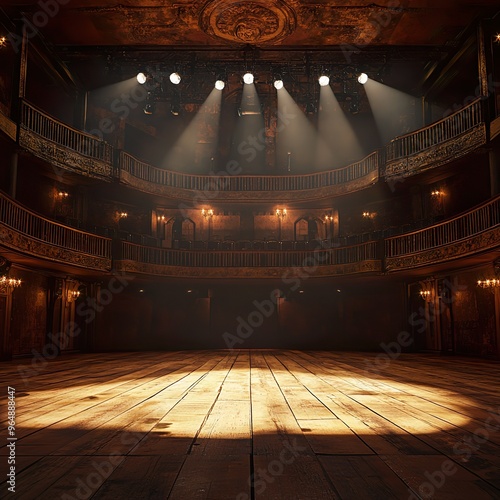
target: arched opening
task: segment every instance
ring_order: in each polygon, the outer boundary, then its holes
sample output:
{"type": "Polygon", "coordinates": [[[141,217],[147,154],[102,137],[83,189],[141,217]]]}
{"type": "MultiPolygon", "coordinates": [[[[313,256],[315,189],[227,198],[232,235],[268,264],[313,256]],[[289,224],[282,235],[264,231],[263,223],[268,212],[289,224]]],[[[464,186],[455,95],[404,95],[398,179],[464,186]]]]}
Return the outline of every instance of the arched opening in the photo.
{"type": "Polygon", "coordinates": [[[321,239],[325,239],[325,228],[323,222],[319,218],[312,216],[304,216],[295,222],[294,233],[294,239],[297,241],[311,241],[321,239]]]}

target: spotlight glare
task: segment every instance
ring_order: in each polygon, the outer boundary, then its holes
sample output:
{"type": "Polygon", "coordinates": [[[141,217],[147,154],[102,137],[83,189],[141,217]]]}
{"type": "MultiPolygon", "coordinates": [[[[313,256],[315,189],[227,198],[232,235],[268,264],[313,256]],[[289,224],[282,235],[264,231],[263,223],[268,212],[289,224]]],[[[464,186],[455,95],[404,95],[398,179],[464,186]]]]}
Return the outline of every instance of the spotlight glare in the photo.
{"type": "Polygon", "coordinates": [[[367,74],[365,73],[361,73],[358,77],[358,82],[363,85],[367,83],[368,79],[369,79],[367,74]]]}
{"type": "Polygon", "coordinates": [[[175,85],[179,84],[181,80],[181,76],[176,72],[174,72],[170,74],[170,79],[171,83],[175,84],[175,85]]]}
{"type": "Polygon", "coordinates": [[[219,79],[215,83],[215,88],[218,90],[223,90],[225,86],[225,82],[224,81],[219,79]]]}
{"type": "Polygon", "coordinates": [[[282,89],[284,85],[283,81],[280,79],[278,79],[274,81],[274,87],[278,90],[282,89]]]}
{"type": "Polygon", "coordinates": [[[329,85],[329,77],[325,75],[321,75],[318,80],[320,85],[321,86],[325,86],[329,85]]]}
{"type": "Polygon", "coordinates": [[[254,75],[251,73],[247,72],[243,77],[243,80],[245,84],[252,84],[254,81],[254,75]]]}
{"type": "Polygon", "coordinates": [[[146,83],[147,79],[147,77],[145,73],[141,72],[139,73],[138,73],[136,78],[137,78],[138,83],[142,85],[146,83]]]}

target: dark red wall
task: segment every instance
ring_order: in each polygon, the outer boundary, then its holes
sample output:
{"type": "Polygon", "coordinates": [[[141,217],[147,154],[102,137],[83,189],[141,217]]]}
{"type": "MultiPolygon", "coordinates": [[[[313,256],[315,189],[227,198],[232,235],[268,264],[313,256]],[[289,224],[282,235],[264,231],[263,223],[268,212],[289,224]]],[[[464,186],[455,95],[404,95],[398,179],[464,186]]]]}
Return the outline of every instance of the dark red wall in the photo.
{"type": "Polygon", "coordinates": [[[395,339],[403,327],[406,313],[402,284],[394,284],[344,288],[338,293],[336,286],[304,287],[304,293],[280,297],[276,300],[273,286],[250,286],[242,284],[235,286],[216,286],[207,290],[194,290],[189,294],[186,288],[163,286],[145,287],[142,294],[136,286],[130,287],[115,296],[97,317],[97,331],[94,349],[100,350],[235,348],[278,348],[379,350],[381,343],[395,339]]]}

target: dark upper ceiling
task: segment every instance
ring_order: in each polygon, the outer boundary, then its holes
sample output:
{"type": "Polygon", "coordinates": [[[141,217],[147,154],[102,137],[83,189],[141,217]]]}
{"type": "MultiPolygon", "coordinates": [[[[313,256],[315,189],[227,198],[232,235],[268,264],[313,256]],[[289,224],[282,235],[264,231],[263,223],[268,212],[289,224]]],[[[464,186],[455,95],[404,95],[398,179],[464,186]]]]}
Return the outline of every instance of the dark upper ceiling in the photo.
{"type": "Polygon", "coordinates": [[[323,46],[349,45],[359,47],[370,45],[383,46],[441,46],[450,43],[478,16],[486,16],[498,9],[498,0],[289,0],[261,0],[249,1],[227,0],[179,0],[175,2],[162,0],[57,0],[48,3],[30,0],[0,0],[0,5],[12,19],[22,14],[40,28],[47,40],[56,45],[97,46],[145,46],[177,48],[185,46],[241,46],[309,48],[323,46]],[[52,4],[53,14],[43,14],[40,4],[52,4]]]}

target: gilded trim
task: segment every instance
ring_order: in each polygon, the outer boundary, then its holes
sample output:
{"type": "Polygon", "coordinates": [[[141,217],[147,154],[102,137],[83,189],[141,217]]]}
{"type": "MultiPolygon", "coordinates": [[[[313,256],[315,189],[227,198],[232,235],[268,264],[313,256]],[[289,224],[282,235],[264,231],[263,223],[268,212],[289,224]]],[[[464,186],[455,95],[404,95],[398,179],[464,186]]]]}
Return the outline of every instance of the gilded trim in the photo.
{"type": "Polygon", "coordinates": [[[395,257],[387,257],[385,260],[385,267],[386,271],[395,271],[414,268],[449,261],[474,254],[483,251],[495,248],[500,246],[500,227],[496,227],[475,236],[461,240],[455,243],[440,247],[434,248],[413,254],[395,257]]]}
{"type": "Polygon", "coordinates": [[[393,161],[387,161],[385,169],[385,177],[391,177],[396,176],[400,178],[408,177],[442,165],[464,156],[478,147],[482,145],[486,144],[486,128],[484,122],[465,133],[441,144],[428,148],[421,152],[414,155],[393,161]]]}
{"type": "Polygon", "coordinates": [[[84,254],[77,251],[60,247],[32,238],[17,231],[1,223],[0,224],[0,245],[11,249],[20,251],[27,254],[53,261],[84,268],[102,271],[111,271],[111,259],[103,257],[84,254]]]}
{"type": "Polygon", "coordinates": [[[197,191],[156,184],[139,178],[121,168],[120,175],[120,182],[146,193],[185,201],[196,199],[200,200],[221,201],[256,202],[266,202],[283,203],[301,201],[312,201],[362,190],[376,183],[378,179],[378,171],[376,170],[364,176],[348,182],[336,185],[305,190],[287,191],[219,191],[215,190],[203,191],[197,191]]]}
{"type": "Polygon", "coordinates": [[[246,278],[259,278],[277,279],[298,277],[302,278],[309,277],[330,277],[366,273],[379,273],[383,270],[381,260],[369,260],[355,263],[323,266],[303,267],[198,267],[168,266],[121,260],[114,263],[117,271],[158,276],[185,278],[237,279],[246,278]]]}
{"type": "Polygon", "coordinates": [[[48,140],[21,126],[19,137],[19,145],[32,153],[36,156],[50,163],[57,170],[61,169],[65,171],[74,172],[84,176],[102,179],[110,181],[113,170],[112,165],[100,160],[82,155],[57,143],[48,140]]]}

